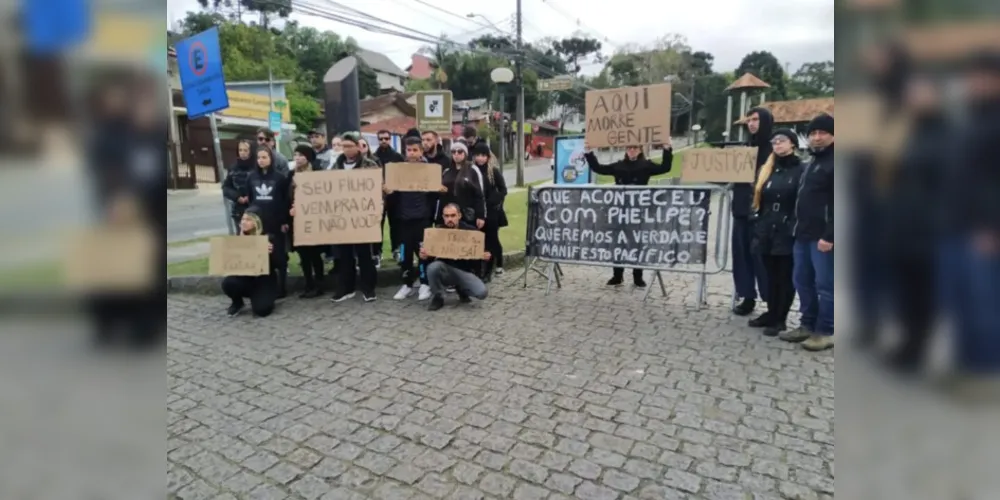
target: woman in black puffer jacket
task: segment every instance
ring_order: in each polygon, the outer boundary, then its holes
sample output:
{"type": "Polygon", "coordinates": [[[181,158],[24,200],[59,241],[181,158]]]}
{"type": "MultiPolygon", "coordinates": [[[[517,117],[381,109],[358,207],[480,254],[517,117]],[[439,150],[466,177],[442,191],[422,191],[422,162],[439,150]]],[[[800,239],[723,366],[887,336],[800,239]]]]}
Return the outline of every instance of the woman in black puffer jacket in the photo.
{"type": "Polygon", "coordinates": [[[499,235],[500,228],[507,226],[507,220],[503,205],[507,192],[505,180],[499,169],[490,165],[491,153],[489,146],[483,141],[479,141],[473,146],[471,154],[473,163],[483,180],[486,214],[485,224],[482,229],[485,233],[485,250],[491,253],[492,257],[486,264],[483,276],[485,281],[489,281],[494,271],[499,275],[503,273],[503,262],[502,258],[503,250],[499,235]]]}

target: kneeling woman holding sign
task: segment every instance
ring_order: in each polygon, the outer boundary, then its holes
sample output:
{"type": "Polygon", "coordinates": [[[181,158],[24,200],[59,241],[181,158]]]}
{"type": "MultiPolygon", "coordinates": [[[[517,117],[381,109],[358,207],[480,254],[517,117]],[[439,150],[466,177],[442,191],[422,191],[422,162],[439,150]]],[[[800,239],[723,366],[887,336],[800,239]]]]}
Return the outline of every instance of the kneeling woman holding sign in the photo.
{"type": "MultiPolygon", "coordinates": [[[[649,181],[652,176],[664,174],[670,172],[673,158],[672,147],[668,139],[667,143],[660,146],[663,151],[661,164],[657,164],[646,158],[642,152],[642,147],[637,145],[627,146],[625,156],[619,161],[606,165],[600,163],[587,143],[584,147],[585,158],[591,170],[595,173],[614,177],[616,185],[641,186],[648,185],[649,181]]],[[[613,278],[607,282],[607,286],[619,286],[623,284],[624,268],[616,267],[613,271],[613,278]]],[[[641,269],[633,269],[634,286],[641,288],[646,286],[641,269]]]]}
{"type": "MultiPolygon", "coordinates": [[[[278,293],[278,271],[285,269],[287,255],[285,251],[283,234],[267,234],[268,268],[267,274],[257,276],[245,275],[229,275],[224,278],[221,286],[223,293],[233,300],[227,311],[230,316],[236,316],[245,306],[244,299],[249,299],[254,316],[265,317],[273,312],[278,293]]],[[[264,236],[259,207],[254,205],[247,209],[240,220],[240,236],[264,236]]]]}

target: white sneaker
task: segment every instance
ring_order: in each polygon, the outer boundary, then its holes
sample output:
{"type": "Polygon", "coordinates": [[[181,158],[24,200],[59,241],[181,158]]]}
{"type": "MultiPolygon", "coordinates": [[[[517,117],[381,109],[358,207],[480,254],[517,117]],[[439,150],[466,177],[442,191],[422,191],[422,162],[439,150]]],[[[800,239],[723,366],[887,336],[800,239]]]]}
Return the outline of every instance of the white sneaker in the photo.
{"type": "Polygon", "coordinates": [[[502,275],[504,274],[504,270],[502,267],[498,267],[494,270],[494,274],[498,275],[502,275]]]}
{"type": "Polygon", "coordinates": [[[432,295],[430,287],[427,285],[421,284],[419,288],[418,300],[422,301],[430,299],[432,295]]]}
{"type": "Polygon", "coordinates": [[[406,285],[402,285],[397,293],[393,297],[394,300],[403,300],[412,295],[413,291],[411,287],[406,285]]]}

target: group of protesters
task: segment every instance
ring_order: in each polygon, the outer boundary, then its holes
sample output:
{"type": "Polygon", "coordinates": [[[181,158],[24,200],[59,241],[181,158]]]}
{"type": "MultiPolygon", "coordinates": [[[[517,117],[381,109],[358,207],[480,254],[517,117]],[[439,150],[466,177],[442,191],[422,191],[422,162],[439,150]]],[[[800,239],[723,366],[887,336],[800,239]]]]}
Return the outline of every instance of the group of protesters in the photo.
{"type": "Polygon", "coordinates": [[[734,184],[732,202],[732,270],[737,301],[733,313],[747,317],[756,310],[758,299],[767,304],[766,311],[751,319],[749,325],[763,330],[764,335],[800,343],[805,350],[820,351],[833,347],[834,321],[834,118],[826,114],[817,115],[806,127],[811,159],[805,164],[799,156],[799,135],[792,129],[773,129],[773,115],[763,106],[748,111],[745,122],[750,135],[749,145],[757,148],[756,183],[734,184]],[[788,329],[788,317],[796,295],[800,300],[801,316],[798,328],[788,329]]]}
{"type": "Polygon", "coordinates": [[[442,308],[446,292],[455,292],[462,303],[485,298],[492,277],[503,273],[503,251],[498,231],[508,224],[503,206],[507,191],[505,181],[488,143],[470,125],[446,152],[441,137],[434,131],[409,130],[403,138],[403,154],[393,148],[391,131],[377,131],[378,145],[373,148],[356,131],[339,134],[329,145],[322,130],[309,131],[309,145],[297,145],[290,161],[277,150],[273,131],[260,129],[255,141],[245,140],[238,143],[238,158],[223,183],[223,195],[232,207],[232,217],[240,235],[265,235],[269,240],[270,274],[262,276],[227,276],[222,283],[223,292],[232,300],[227,312],[232,317],[242,312],[248,299],[254,316],[269,316],[278,300],[287,296],[288,254],[292,251],[298,254],[306,287],[299,298],[312,299],[326,294],[329,276],[333,283],[332,303],[348,301],[360,293],[364,302],[374,302],[384,243],[328,245],[296,245],[294,231],[296,174],[311,171],[383,168],[392,163],[432,163],[441,166],[441,186],[437,192],[396,192],[383,187],[383,233],[388,222],[392,257],[398,262],[403,283],[393,298],[402,301],[414,295],[421,301],[428,301],[430,311],[442,308]],[[435,226],[484,232],[485,248],[482,262],[432,258],[423,247],[424,230],[435,226]],[[325,269],[332,260],[332,270],[325,269]]]}

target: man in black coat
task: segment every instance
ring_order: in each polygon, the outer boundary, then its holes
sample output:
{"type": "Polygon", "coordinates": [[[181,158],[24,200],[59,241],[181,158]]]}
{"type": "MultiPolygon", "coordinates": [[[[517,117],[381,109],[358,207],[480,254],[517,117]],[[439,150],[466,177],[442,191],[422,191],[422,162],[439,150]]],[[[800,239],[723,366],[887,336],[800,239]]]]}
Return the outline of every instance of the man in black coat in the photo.
{"type": "MultiPolygon", "coordinates": [[[[767,289],[766,276],[762,260],[751,251],[751,242],[753,233],[752,222],[750,218],[753,195],[753,185],[749,183],[735,183],[733,187],[731,208],[733,220],[731,241],[732,245],[732,272],[736,294],[742,301],[733,309],[735,314],[743,316],[751,314],[755,308],[758,291],[762,301],[767,301],[766,293],[767,289]]],[[[748,112],[746,125],[750,135],[748,146],[758,147],[755,176],[759,175],[760,169],[772,152],[770,140],[772,135],[773,117],[766,108],[753,108],[748,112]]]]}

